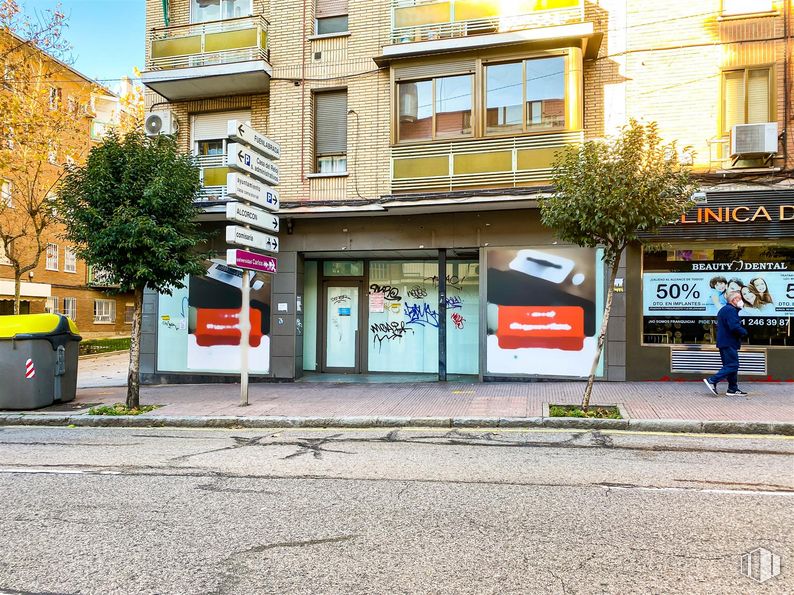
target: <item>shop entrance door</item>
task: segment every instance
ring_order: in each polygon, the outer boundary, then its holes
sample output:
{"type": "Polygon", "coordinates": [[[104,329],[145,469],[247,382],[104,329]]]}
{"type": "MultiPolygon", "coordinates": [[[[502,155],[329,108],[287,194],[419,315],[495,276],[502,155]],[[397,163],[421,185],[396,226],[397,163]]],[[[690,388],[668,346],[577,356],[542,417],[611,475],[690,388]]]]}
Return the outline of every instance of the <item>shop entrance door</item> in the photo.
{"type": "Polygon", "coordinates": [[[325,322],[324,326],[322,372],[341,373],[360,373],[359,329],[360,325],[360,298],[362,291],[361,281],[327,281],[324,287],[324,314],[325,322]]]}

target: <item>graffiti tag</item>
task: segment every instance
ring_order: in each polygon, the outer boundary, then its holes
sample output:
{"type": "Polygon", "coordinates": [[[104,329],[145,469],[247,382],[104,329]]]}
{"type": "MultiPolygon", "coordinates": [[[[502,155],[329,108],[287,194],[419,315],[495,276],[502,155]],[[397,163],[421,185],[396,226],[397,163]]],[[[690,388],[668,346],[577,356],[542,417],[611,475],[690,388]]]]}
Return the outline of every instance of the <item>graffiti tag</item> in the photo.
{"type": "Polygon", "coordinates": [[[384,299],[390,301],[401,301],[401,297],[399,294],[399,289],[390,285],[385,285],[371,284],[369,290],[370,288],[370,293],[384,293],[384,299]]]}
{"type": "Polygon", "coordinates": [[[414,324],[424,326],[439,327],[439,317],[438,312],[431,307],[430,304],[424,303],[411,304],[405,301],[404,306],[404,314],[408,319],[406,324],[414,324]]]}
{"type": "MultiPolygon", "coordinates": [[[[448,287],[453,288],[459,291],[462,289],[462,284],[467,277],[466,276],[450,275],[446,275],[446,283],[448,287]]],[[[434,287],[438,287],[439,278],[436,274],[436,276],[428,277],[424,278],[425,281],[432,281],[434,287]]]]}
{"type": "Polygon", "coordinates": [[[418,285],[414,285],[407,293],[409,297],[416,299],[421,299],[427,297],[427,292],[422,286],[418,285]]]}
{"type": "Polygon", "coordinates": [[[454,312],[450,317],[456,329],[464,329],[464,324],[466,320],[460,313],[454,312]]]}
{"type": "Polygon", "coordinates": [[[377,344],[380,350],[384,341],[388,341],[401,339],[409,332],[414,333],[413,329],[407,328],[404,321],[394,322],[388,323],[375,323],[371,325],[370,330],[373,334],[373,344],[377,344]]]}

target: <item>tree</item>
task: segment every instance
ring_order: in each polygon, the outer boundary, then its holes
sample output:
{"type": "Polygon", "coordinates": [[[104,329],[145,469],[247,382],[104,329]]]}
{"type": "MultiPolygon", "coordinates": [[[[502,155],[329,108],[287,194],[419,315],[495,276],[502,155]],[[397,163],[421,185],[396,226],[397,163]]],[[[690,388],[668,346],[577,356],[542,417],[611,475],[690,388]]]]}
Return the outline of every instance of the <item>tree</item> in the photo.
{"type": "Polygon", "coordinates": [[[587,411],[598,364],[602,353],[613,299],[614,285],[622,255],[627,246],[638,241],[640,232],[651,232],[678,219],[691,205],[692,194],[697,189],[687,168],[681,165],[675,143],[663,144],[655,123],[643,125],[633,119],[614,139],[588,141],[581,145],[569,147],[557,157],[553,170],[554,195],[540,203],[542,223],[556,231],[560,239],[584,247],[603,247],[603,260],[610,271],[602,324],[598,335],[596,351],[583,397],[582,408],[587,411]]]}
{"type": "Polygon", "coordinates": [[[58,208],[66,228],[66,238],[75,245],[77,255],[93,266],[107,272],[109,280],[118,285],[118,292],[134,292],[134,305],[128,378],[127,408],[136,408],[139,404],[139,362],[143,293],[145,287],[170,295],[173,289],[184,287],[183,280],[187,274],[200,274],[202,257],[194,248],[204,239],[196,222],[199,211],[193,202],[200,187],[199,171],[190,156],[179,153],[174,139],[166,136],[148,138],[138,130],[122,136],[111,130],[102,144],[92,149],[85,165],[71,167],[58,191],[58,208]]]}
{"type": "Polygon", "coordinates": [[[13,268],[15,285],[14,314],[20,313],[21,277],[38,266],[55,222],[51,201],[55,189],[65,171],[63,162],[81,159],[89,149],[89,105],[94,86],[84,79],[79,79],[64,65],[53,58],[66,52],[69,46],[63,38],[64,16],[60,11],[44,11],[34,20],[25,17],[14,0],[0,0],[0,99],[0,181],[4,182],[3,195],[0,199],[0,253],[13,268]]]}

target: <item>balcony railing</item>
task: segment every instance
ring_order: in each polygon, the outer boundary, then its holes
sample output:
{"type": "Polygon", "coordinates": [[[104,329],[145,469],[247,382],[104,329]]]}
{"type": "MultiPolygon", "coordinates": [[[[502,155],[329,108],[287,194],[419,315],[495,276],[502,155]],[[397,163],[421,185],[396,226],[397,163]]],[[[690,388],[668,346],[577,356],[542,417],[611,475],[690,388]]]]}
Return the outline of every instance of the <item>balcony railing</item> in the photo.
{"type": "Polygon", "coordinates": [[[223,64],[256,60],[269,60],[268,21],[261,16],[248,17],[153,29],[149,34],[149,59],[146,70],[163,70],[223,64]]]}
{"type": "Polygon", "coordinates": [[[494,0],[392,0],[392,29],[391,40],[394,44],[462,37],[479,34],[496,33],[584,22],[584,0],[517,0],[509,2],[494,0]]]}
{"type": "Polygon", "coordinates": [[[88,279],[87,284],[89,287],[102,288],[115,288],[119,287],[118,282],[114,281],[110,272],[110,271],[89,264],[88,271],[88,279]]]}
{"type": "Polygon", "coordinates": [[[222,200],[226,195],[226,176],[230,169],[226,165],[226,155],[210,155],[208,156],[196,156],[195,161],[200,170],[201,174],[202,186],[196,201],[202,202],[222,200]]]}
{"type": "Polygon", "coordinates": [[[552,168],[556,154],[567,145],[583,143],[583,133],[578,131],[503,138],[478,139],[393,147],[391,151],[392,161],[391,189],[393,193],[425,191],[447,191],[467,189],[527,186],[550,180],[552,168]]]}

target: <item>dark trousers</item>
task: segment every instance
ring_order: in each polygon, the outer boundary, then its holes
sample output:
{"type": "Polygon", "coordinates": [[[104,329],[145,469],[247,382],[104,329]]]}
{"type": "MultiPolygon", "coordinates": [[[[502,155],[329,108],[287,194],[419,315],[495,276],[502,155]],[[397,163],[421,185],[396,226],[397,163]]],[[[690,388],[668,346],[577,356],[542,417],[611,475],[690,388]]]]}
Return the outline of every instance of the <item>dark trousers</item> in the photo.
{"type": "Polygon", "coordinates": [[[728,380],[728,391],[738,390],[738,372],[739,368],[738,349],[728,347],[719,349],[722,363],[722,368],[714,375],[708,379],[710,383],[715,385],[724,380],[728,380]]]}

